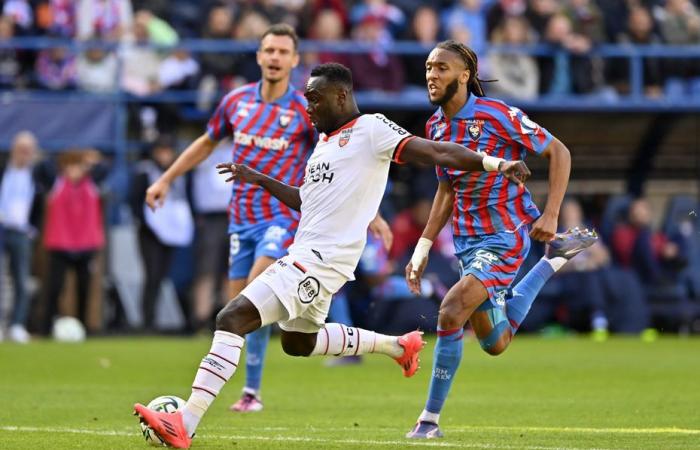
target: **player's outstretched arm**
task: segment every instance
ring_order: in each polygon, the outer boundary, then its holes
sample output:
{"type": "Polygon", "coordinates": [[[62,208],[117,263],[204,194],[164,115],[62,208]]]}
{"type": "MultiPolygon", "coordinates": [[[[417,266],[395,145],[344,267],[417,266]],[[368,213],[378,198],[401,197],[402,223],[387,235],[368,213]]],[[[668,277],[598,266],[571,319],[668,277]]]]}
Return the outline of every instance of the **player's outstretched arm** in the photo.
{"type": "Polygon", "coordinates": [[[400,155],[401,161],[422,164],[431,164],[463,171],[498,171],[509,180],[521,185],[530,175],[530,171],[523,161],[508,161],[475,152],[461,145],[450,142],[438,142],[416,137],[406,143],[400,155]]]}
{"type": "Polygon", "coordinates": [[[432,244],[446,224],[452,214],[454,198],[454,191],[449,182],[445,181],[440,181],[431,209],[428,221],[411,258],[405,269],[406,280],[410,290],[414,293],[420,295],[420,281],[428,261],[428,254],[432,244]]]}
{"type": "Polygon", "coordinates": [[[299,188],[288,185],[280,181],[259,172],[245,165],[228,162],[217,164],[216,168],[219,169],[219,174],[230,175],[226,180],[227,182],[234,181],[245,182],[260,186],[289,207],[299,212],[302,205],[299,188]]]}
{"type": "Polygon", "coordinates": [[[178,177],[190,170],[208,157],[214,150],[218,142],[211,139],[207,133],[204,133],[187,147],[178,157],[168,169],[162,174],[160,178],[149,187],[146,192],[146,203],[153,210],[162,205],[169,190],[170,184],[178,177]]]}
{"type": "Polygon", "coordinates": [[[559,212],[568,184],[571,167],[571,160],[570,153],[566,146],[556,138],[553,138],[541,155],[549,160],[549,191],[547,201],[542,214],[532,225],[530,235],[532,239],[546,242],[551,241],[554,237],[557,229],[559,212]]]}

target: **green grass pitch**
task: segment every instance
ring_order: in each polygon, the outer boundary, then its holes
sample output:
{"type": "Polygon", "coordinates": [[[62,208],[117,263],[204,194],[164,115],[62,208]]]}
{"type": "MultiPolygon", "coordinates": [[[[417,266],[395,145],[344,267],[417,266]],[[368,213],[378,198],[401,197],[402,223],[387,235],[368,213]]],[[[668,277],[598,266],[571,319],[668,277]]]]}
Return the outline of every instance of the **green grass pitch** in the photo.
{"type": "MultiPolygon", "coordinates": [[[[361,366],[326,368],[320,358],[301,359],[284,356],[276,339],[271,342],[263,382],[265,410],[258,414],[236,415],[226,410],[239,394],[244,379],[240,371],[222,392],[203,421],[193,444],[194,449],[252,449],[410,448],[417,447],[496,449],[700,449],[700,339],[664,338],[648,344],[636,339],[615,339],[599,344],[583,338],[544,339],[520,336],[506,353],[496,358],[484,354],[472,340],[466,343],[462,364],[441,419],[445,439],[420,443],[403,438],[422,408],[429,381],[433,340],[429,339],[420,371],[413,379],[403,379],[398,366],[386,357],[369,354],[361,366]]],[[[33,343],[27,346],[0,344],[0,448],[5,449],[142,449],[149,448],[141,436],[131,408],[134,402],[147,402],[158,395],[171,394],[187,398],[197,364],[210,345],[209,338],[122,338],[118,339],[93,339],[84,344],[33,343]]]]}

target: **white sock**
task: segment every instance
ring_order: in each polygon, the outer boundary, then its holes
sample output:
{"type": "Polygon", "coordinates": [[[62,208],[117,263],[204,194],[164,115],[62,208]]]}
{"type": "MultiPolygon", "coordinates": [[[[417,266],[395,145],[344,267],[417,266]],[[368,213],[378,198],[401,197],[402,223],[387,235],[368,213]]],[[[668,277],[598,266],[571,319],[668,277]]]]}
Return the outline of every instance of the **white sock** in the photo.
{"type": "Polygon", "coordinates": [[[437,424],[438,424],[440,414],[438,413],[432,413],[424,409],[420,415],[418,419],[418,421],[424,421],[431,422],[437,424]]]}
{"type": "Polygon", "coordinates": [[[232,333],[221,331],[216,331],[208,354],[203,358],[195,377],[192,387],[192,392],[183,409],[183,421],[189,436],[193,435],[201,419],[220,391],[233,374],[239,362],[241,351],[244,344],[244,338],[232,333]]]}
{"type": "Polygon", "coordinates": [[[339,356],[360,355],[370,353],[378,353],[385,354],[394,358],[400,357],[405,350],[398,343],[398,338],[394,336],[389,336],[356,327],[348,327],[344,325],[336,323],[327,323],[324,328],[318,331],[316,345],[311,355],[330,355],[339,356]]]}
{"type": "Polygon", "coordinates": [[[542,259],[548,263],[549,263],[555,272],[557,271],[569,261],[569,260],[563,257],[559,256],[558,256],[551,258],[547,258],[545,255],[542,259]]]}

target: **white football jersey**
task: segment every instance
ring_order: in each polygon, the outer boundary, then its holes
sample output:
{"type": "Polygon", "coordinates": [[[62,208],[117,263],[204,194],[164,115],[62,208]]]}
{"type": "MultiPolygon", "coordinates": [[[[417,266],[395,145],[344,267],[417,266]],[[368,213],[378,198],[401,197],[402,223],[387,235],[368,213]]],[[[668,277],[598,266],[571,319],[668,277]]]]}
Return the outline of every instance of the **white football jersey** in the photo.
{"type": "Polygon", "coordinates": [[[304,181],[300,189],[301,203],[301,218],[294,242],[289,249],[290,255],[299,250],[311,251],[320,259],[349,280],[354,279],[354,272],[365,245],[368,226],[376,215],[385,191],[391,160],[399,161],[399,156],[405,145],[412,136],[404,129],[380,114],[363,114],[329,135],[322,135],[307,163],[304,181]]]}

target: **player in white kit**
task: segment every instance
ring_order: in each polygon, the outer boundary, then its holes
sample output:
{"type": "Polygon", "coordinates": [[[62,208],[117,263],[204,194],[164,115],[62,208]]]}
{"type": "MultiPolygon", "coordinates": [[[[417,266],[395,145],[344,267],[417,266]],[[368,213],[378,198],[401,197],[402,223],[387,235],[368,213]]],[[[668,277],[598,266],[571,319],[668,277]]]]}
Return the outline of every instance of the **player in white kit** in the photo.
{"type": "Polygon", "coordinates": [[[418,354],[424,345],[420,332],[415,331],[399,337],[383,335],[372,331],[325,322],[332,297],[353,275],[365,245],[368,225],[376,215],[385,189],[391,161],[435,165],[468,171],[498,171],[515,183],[521,183],[531,174],[522,161],[510,162],[477,153],[457,144],[416,138],[381,114],[360,114],[352,94],[352,77],[348,68],[332,62],[316,67],[312,72],[304,94],[308,102],[307,111],[312,123],[322,135],[307,163],[303,185],[299,188],[287,185],[243,165],[228,163],[218,165],[221,173],[230,175],[228,180],[258,184],[291,208],[301,212],[299,228],[286,256],[278,260],[252,282],[218,314],[212,347],[201,363],[192,386],[192,394],[182,410],[170,415],[150,410],[140,404],[135,405],[135,412],[172,447],[188,448],[198,423],[221,389],[236,370],[246,334],[277,321],[282,331],[281,340],[284,351],[293,356],[332,355],[338,356],[382,353],[394,358],[402,367],[405,376],[412,376],[418,368],[418,354]]]}

